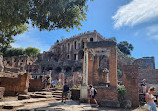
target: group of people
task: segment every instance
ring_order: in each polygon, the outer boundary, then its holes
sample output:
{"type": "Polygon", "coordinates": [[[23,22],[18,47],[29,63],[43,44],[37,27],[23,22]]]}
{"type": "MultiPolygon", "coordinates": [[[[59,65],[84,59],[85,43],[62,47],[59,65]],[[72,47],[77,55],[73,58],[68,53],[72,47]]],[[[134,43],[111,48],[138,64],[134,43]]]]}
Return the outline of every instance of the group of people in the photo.
{"type": "MultiPolygon", "coordinates": [[[[151,106],[150,107],[150,110],[148,111],[157,111],[155,102],[153,101],[157,99],[153,96],[153,95],[156,90],[155,87],[150,87],[148,90],[148,92],[146,92],[147,88],[146,84],[146,80],[144,79],[143,78],[141,85],[142,89],[142,93],[146,94],[145,95],[145,99],[147,103],[147,105],[151,106]]],[[[99,106],[95,98],[96,96],[96,90],[91,83],[89,86],[89,91],[88,102],[90,105],[90,101],[93,100],[95,102],[96,106],[96,107],[100,107],[99,106]]],[[[69,87],[65,81],[65,83],[63,87],[62,99],[62,103],[64,101],[65,104],[68,95],[69,89],[69,87]]],[[[51,82],[50,78],[51,77],[47,76],[47,85],[48,87],[46,88],[50,88],[51,82]]]]}
{"type": "MultiPolygon", "coordinates": [[[[89,93],[88,102],[90,105],[90,101],[93,100],[95,102],[96,106],[96,107],[100,107],[99,106],[95,98],[96,94],[95,89],[96,91],[95,87],[94,89],[92,84],[89,85],[90,90],[89,93]]],[[[64,104],[66,101],[69,89],[69,87],[65,81],[65,83],[63,87],[62,99],[62,103],[65,97],[65,99],[64,104]]]]}

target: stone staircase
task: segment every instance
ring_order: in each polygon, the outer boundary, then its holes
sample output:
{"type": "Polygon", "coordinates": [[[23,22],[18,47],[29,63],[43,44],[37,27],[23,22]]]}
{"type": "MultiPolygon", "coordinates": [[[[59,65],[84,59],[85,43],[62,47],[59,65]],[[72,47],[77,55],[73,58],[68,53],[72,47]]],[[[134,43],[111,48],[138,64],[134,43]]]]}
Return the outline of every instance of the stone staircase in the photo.
{"type": "MultiPolygon", "coordinates": [[[[19,95],[18,100],[11,101],[1,102],[0,103],[0,110],[3,109],[13,109],[24,106],[27,102],[28,105],[28,103],[32,103],[46,101],[50,101],[54,100],[61,101],[62,99],[62,89],[51,89],[47,91],[43,91],[30,93],[27,95],[19,95]]],[[[68,96],[67,99],[69,98],[68,96]]],[[[65,99],[64,97],[63,99],[65,99]]]]}

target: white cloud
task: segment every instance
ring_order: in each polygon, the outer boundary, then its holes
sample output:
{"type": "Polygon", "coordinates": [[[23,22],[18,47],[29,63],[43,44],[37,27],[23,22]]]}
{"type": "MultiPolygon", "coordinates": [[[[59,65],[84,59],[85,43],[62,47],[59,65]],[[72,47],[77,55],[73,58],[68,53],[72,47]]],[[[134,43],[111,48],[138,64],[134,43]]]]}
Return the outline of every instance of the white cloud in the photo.
{"type": "Polygon", "coordinates": [[[133,1],[126,5],[122,6],[118,9],[116,14],[111,18],[113,18],[115,22],[114,27],[117,28],[121,27],[122,26],[134,26],[134,25],[149,21],[150,20],[154,19],[158,17],[158,0],[133,0],[133,1]]]}
{"type": "Polygon", "coordinates": [[[158,40],[158,25],[153,25],[146,28],[146,34],[149,38],[150,39],[158,40]]]}

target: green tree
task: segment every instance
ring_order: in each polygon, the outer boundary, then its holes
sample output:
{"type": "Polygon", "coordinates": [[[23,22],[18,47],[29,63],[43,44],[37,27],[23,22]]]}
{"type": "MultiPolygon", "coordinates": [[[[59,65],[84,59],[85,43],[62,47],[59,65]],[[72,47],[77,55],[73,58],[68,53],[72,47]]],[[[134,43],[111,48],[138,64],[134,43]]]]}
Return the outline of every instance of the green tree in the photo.
{"type": "Polygon", "coordinates": [[[3,52],[2,52],[4,57],[10,57],[15,56],[24,55],[25,53],[25,49],[21,48],[8,48],[3,52]]]}
{"type": "Polygon", "coordinates": [[[118,42],[117,46],[121,52],[122,52],[127,55],[131,55],[131,51],[134,49],[133,45],[127,42],[127,41],[123,41],[119,43],[118,42]]]}
{"type": "Polygon", "coordinates": [[[87,7],[86,2],[89,0],[0,0],[0,45],[7,45],[15,40],[11,37],[22,33],[27,30],[27,28],[26,24],[32,24],[33,28],[35,26],[41,30],[50,30],[48,31],[59,29],[64,29],[68,30],[72,28],[78,28],[83,25],[80,22],[86,20],[86,15],[87,7]]]}
{"type": "Polygon", "coordinates": [[[116,37],[110,37],[112,38],[107,38],[108,40],[112,40],[117,42],[116,37]]]}
{"type": "Polygon", "coordinates": [[[40,50],[36,48],[31,47],[27,47],[25,50],[25,55],[31,56],[35,56],[39,54],[40,52],[40,50]]]}

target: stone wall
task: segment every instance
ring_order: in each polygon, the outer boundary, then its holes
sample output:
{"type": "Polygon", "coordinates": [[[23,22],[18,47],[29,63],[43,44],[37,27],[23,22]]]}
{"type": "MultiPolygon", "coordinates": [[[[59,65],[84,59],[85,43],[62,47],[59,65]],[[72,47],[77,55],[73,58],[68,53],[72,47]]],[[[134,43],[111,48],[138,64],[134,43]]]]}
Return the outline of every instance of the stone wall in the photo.
{"type": "Polygon", "coordinates": [[[140,69],[155,69],[155,61],[154,57],[141,57],[143,58],[136,59],[133,64],[136,65],[138,65],[140,69]]]}
{"type": "Polygon", "coordinates": [[[5,89],[4,87],[0,87],[0,100],[3,100],[3,97],[5,89]]]}
{"type": "Polygon", "coordinates": [[[137,70],[139,71],[139,82],[140,82],[144,79],[146,79],[146,82],[150,84],[158,84],[158,69],[141,69],[137,70]]]}
{"type": "Polygon", "coordinates": [[[32,91],[41,91],[42,89],[43,84],[42,83],[42,79],[30,79],[29,82],[29,89],[27,90],[32,91]]]}
{"type": "Polygon", "coordinates": [[[139,93],[138,78],[138,66],[130,65],[125,65],[127,66],[123,66],[123,73],[122,82],[124,86],[125,86],[127,90],[127,94],[126,94],[125,98],[130,100],[132,102],[132,106],[139,106],[139,93]]]}
{"type": "Polygon", "coordinates": [[[19,77],[17,78],[12,78],[4,77],[0,77],[0,87],[5,87],[5,91],[4,94],[6,96],[14,96],[18,94],[27,94],[29,85],[30,74],[26,73],[22,75],[17,76],[19,77]]]}
{"type": "Polygon", "coordinates": [[[3,61],[3,56],[0,55],[0,72],[3,72],[4,68],[3,61]]]}
{"type": "Polygon", "coordinates": [[[122,70],[122,66],[125,65],[132,65],[132,64],[134,61],[134,59],[129,57],[121,52],[118,48],[117,51],[117,68],[121,70],[122,70]]]}

